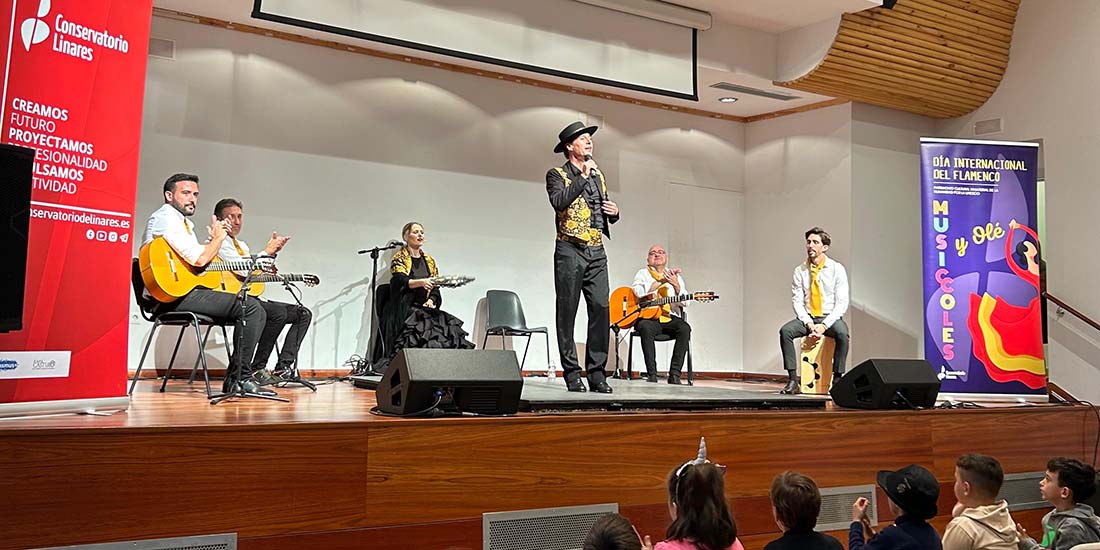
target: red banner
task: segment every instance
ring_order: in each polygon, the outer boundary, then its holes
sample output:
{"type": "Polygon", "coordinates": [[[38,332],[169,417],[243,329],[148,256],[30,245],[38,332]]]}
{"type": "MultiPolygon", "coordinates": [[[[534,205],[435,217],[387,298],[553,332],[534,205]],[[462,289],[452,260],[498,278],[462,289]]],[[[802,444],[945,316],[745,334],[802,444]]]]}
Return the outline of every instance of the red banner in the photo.
{"type": "Polygon", "coordinates": [[[143,97],[152,0],[9,0],[1,2],[5,37],[0,46],[0,60],[4,61],[0,141],[36,149],[31,211],[23,330],[0,335],[0,404],[119,397],[126,396],[128,309],[131,300],[130,273],[143,97]]]}

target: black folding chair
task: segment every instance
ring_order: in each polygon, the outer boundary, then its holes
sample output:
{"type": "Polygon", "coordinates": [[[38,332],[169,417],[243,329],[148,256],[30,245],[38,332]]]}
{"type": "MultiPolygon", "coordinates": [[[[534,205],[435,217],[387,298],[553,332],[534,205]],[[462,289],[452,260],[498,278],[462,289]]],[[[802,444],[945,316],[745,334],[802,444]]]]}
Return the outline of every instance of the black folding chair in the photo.
{"type": "MultiPolygon", "coordinates": [[[[628,351],[628,357],[627,380],[632,379],[632,366],[634,343],[634,338],[639,338],[642,336],[636,331],[632,329],[628,351]]],[[[688,385],[693,385],[694,378],[693,371],[693,365],[691,349],[689,341],[686,362],[686,379],[688,385]]],[[[654,338],[654,342],[664,342],[673,341],[673,337],[663,334],[657,334],[654,338]]],[[[683,321],[687,320],[686,311],[682,311],[683,321]]]]}
{"type": "Polygon", "coordinates": [[[481,347],[485,349],[489,335],[493,334],[501,336],[502,348],[504,347],[504,338],[508,336],[526,336],[527,340],[523,357],[520,364],[521,373],[533,333],[543,333],[547,343],[546,348],[547,364],[550,365],[549,342],[548,328],[544,327],[527,327],[525,318],[520,300],[516,293],[504,290],[488,290],[486,296],[486,307],[487,315],[485,336],[481,347]]]}
{"type": "MultiPolygon", "coordinates": [[[[144,318],[154,324],[149,336],[128,392],[131,395],[140,376],[144,361],[158,328],[162,326],[193,327],[195,332],[198,354],[190,376],[189,383],[193,382],[198,368],[201,364],[207,397],[212,397],[209,372],[205,358],[205,348],[211,329],[215,326],[221,327],[225,339],[228,358],[227,366],[232,363],[232,355],[225,321],[217,320],[205,315],[183,311],[173,311],[157,312],[158,302],[144,296],[144,285],[138,260],[134,258],[132,262],[132,284],[136,300],[144,318]],[[207,328],[204,335],[201,330],[204,325],[207,328]]],[[[186,329],[181,329],[160,389],[164,392],[186,329]]]]}

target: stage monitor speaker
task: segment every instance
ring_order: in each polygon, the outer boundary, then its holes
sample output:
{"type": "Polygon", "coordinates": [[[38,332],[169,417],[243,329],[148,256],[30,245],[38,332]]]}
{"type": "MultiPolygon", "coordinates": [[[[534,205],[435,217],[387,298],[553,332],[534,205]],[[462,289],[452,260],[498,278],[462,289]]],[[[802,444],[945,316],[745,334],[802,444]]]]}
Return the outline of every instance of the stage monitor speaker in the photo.
{"type": "Polygon", "coordinates": [[[523,380],[514,351],[505,350],[402,349],[391,361],[376,390],[378,409],[385,413],[404,416],[427,414],[437,407],[453,408],[463,412],[492,415],[513,414],[517,412],[523,384],[523,380]]]}
{"type": "Polygon", "coordinates": [[[31,193],[33,180],[33,167],[35,150],[7,144],[0,144],[0,260],[0,332],[22,329],[25,292],[31,193]]]}
{"type": "Polygon", "coordinates": [[[835,404],[841,407],[865,409],[895,409],[930,408],[934,406],[940,387],[940,382],[935,371],[927,361],[918,359],[868,359],[846,373],[839,381],[835,381],[830,394],[835,404]]]}

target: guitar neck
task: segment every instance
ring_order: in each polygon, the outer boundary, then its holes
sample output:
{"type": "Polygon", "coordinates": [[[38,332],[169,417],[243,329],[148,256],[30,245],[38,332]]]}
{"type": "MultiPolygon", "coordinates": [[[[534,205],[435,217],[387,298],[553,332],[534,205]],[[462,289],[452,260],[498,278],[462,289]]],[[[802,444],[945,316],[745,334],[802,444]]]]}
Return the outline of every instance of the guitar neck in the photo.
{"type": "Polygon", "coordinates": [[[233,261],[215,261],[208,264],[202,269],[205,271],[250,271],[256,268],[255,263],[250,260],[235,260],[233,261]]]}
{"type": "Polygon", "coordinates": [[[693,300],[694,298],[692,294],[682,294],[679,295],[656,299],[645,302],[646,307],[660,306],[683,302],[693,300]]]}
{"type": "Polygon", "coordinates": [[[263,283],[278,282],[307,282],[307,276],[303,274],[289,274],[281,275],[267,274],[254,275],[251,279],[251,282],[263,283]]]}

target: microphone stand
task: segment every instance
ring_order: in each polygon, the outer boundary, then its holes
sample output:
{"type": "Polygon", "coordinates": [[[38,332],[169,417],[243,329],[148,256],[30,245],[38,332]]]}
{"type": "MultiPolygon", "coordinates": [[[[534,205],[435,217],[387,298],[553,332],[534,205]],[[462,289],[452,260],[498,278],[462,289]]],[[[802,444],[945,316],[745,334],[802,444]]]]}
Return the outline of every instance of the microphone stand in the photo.
{"type": "Polygon", "coordinates": [[[640,313],[643,308],[639,304],[634,310],[623,316],[623,318],[619,321],[610,325],[610,327],[614,334],[616,357],[615,371],[613,376],[617,379],[622,379],[621,357],[620,356],[619,349],[622,339],[619,334],[623,327],[619,325],[633,315],[640,313]]]}
{"type": "MultiPolygon", "coordinates": [[[[378,324],[372,321],[372,328],[373,338],[368,340],[368,347],[363,365],[353,368],[351,375],[380,376],[384,373],[376,371],[374,359],[375,346],[380,342],[384,346],[382,331],[378,324]]],[[[376,284],[379,258],[382,251],[397,247],[391,244],[357,251],[360,255],[369,253],[372,260],[372,265],[370,289],[371,296],[370,315],[372,320],[377,317],[380,323],[381,317],[377,313],[377,288],[376,284]]],[[[383,354],[386,351],[383,346],[383,354]]]]}
{"type": "MultiPolygon", "coordinates": [[[[309,381],[302,379],[298,367],[298,358],[296,354],[294,361],[286,370],[281,377],[283,380],[275,385],[279,387],[285,387],[289,384],[297,384],[309,388],[316,393],[316,385],[309,381]]],[[[303,310],[307,309],[302,303],[299,296],[300,292],[294,284],[288,279],[284,277],[280,277],[284,287],[292,296],[297,304],[297,306],[303,310]]]]}
{"type": "MultiPolygon", "coordinates": [[[[242,378],[243,363],[246,359],[241,355],[241,346],[243,338],[243,331],[234,330],[236,342],[234,349],[234,359],[237,364],[235,370],[234,379],[229,391],[211,397],[210,405],[216,405],[231,398],[245,397],[265,399],[274,401],[289,402],[289,399],[245,391],[242,378]]],[[[241,322],[243,326],[248,322],[243,318],[244,308],[256,266],[254,259],[251,267],[242,283],[242,286],[236,297],[240,307],[242,317],[241,322]]]]}

